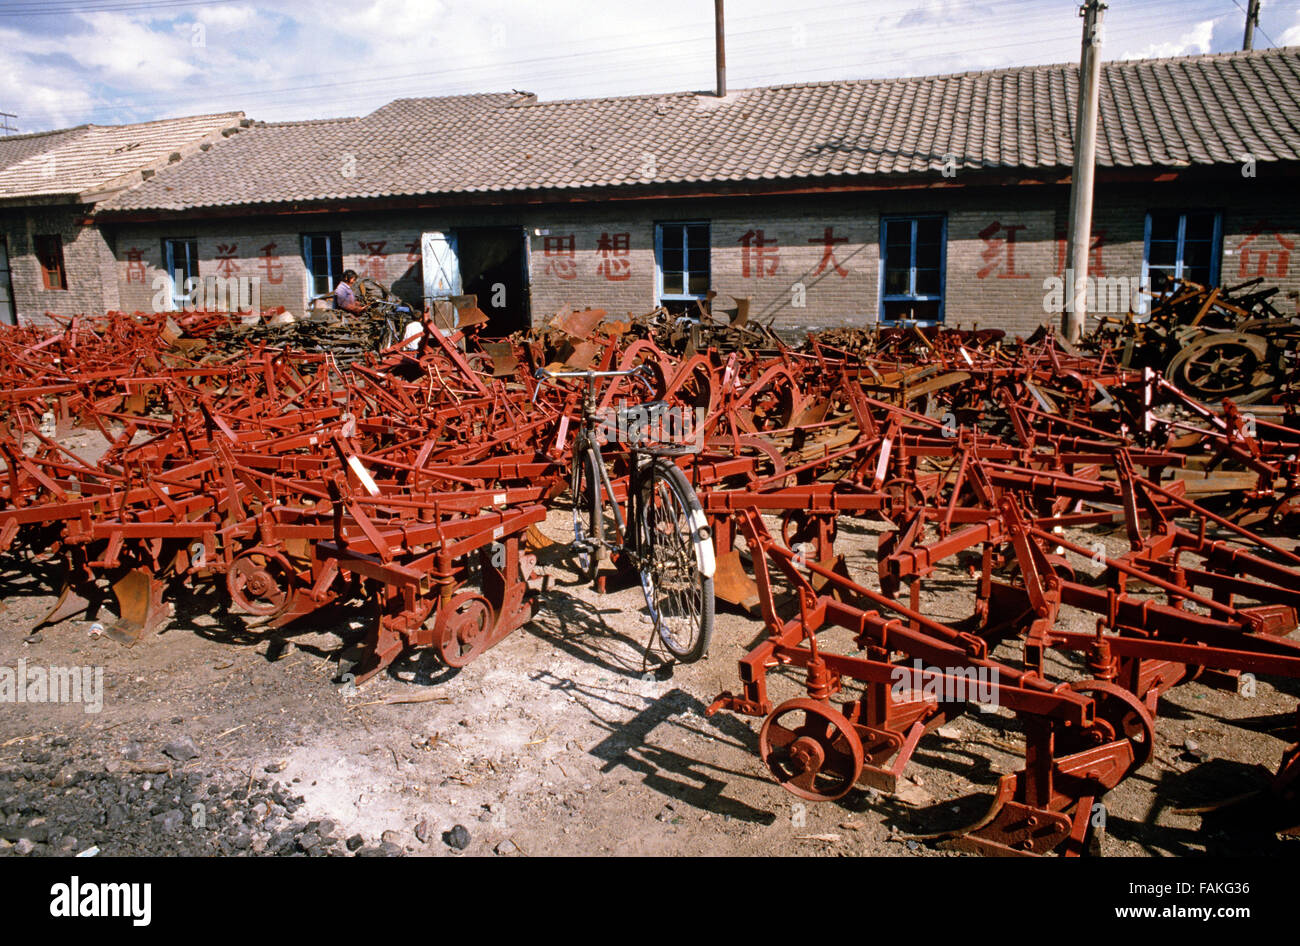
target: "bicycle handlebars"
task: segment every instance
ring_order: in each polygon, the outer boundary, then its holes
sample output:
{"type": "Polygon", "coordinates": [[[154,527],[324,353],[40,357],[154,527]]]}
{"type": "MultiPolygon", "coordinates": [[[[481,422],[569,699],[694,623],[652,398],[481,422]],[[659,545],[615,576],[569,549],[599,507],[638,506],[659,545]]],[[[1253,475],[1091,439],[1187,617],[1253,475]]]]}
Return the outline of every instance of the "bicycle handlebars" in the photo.
{"type": "MultiPolygon", "coordinates": [[[[583,378],[590,384],[595,378],[622,377],[634,377],[642,381],[652,388],[649,381],[652,370],[649,365],[638,365],[630,369],[613,371],[549,371],[545,368],[539,368],[535,373],[535,378],[540,382],[550,380],[568,378],[583,378]]],[[[542,387],[539,383],[534,390],[532,400],[535,404],[542,387]]]]}

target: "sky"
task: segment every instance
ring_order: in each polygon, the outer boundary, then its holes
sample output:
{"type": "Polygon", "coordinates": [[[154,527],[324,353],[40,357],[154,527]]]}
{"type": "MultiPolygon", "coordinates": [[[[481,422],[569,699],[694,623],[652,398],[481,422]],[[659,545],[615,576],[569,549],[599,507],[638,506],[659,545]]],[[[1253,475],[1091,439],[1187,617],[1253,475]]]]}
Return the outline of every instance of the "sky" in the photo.
{"type": "MultiPolygon", "coordinates": [[[[237,0],[0,0],[0,111],[17,115],[1,121],[23,133],[87,123],[110,124],[234,110],[268,122],[365,114],[398,97],[525,89],[545,100],[713,89],[713,0],[534,0],[525,3],[502,0],[285,0],[273,3],[237,0]]],[[[809,81],[923,75],[1008,66],[1078,61],[1080,37],[1079,0],[726,0],[728,86],[732,89],[809,81]]],[[[1240,49],[1247,0],[1109,0],[1103,27],[1104,59],[1163,57],[1240,49]]],[[[1300,44],[1300,0],[1264,0],[1255,48],[1300,44]]]]}

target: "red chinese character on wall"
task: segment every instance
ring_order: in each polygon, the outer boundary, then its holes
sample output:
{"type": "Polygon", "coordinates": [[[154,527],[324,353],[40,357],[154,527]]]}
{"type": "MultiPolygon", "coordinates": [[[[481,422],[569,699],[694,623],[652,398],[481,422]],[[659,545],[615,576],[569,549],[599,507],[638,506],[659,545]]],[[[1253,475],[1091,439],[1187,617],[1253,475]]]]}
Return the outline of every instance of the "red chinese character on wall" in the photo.
{"type": "Polygon", "coordinates": [[[139,282],[143,284],[146,280],[146,271],[143,259],[143,250],[131,246],[126,252],[126,283],[139,282]]]}
{"type": "Polygon", "coordinates": [[[384,252],[387,241],[357,241],[362,253],[358,261],[359,275],[381,281],[386,280],[386,270],[387,258],[384,252]]]}
{"type": "Polygon", "coordinates": [[[1015,259],[1016,234],[1020,231],[1027,229],[1027,225],[1005,225],[996,220],[977,234],[986,246],[980,255],[986,264],[976,272],[977,278],[983,279],[996,272],[999,279],[1009,279],[1030,278],[1028,274],[1015,272],[1015,259]],[[1001,232],[1006,236],[997,236],[1001,232]]]}
{"type": "Polygon", "coordinates": [[[277,243],[271,242],[260,248],[259,264],[265,271],[265,278],[268,284],[280,284],[283,280],[283,265],[273,254],[277,243]]]}
{"type": "Polygon", "coordinates": [[[236,261],[237,251],[237,244],[218,244],[216,249],[217,271],[222,277],[229,277],[238,272],[240,267],[236,261]]]}
{"type": "Polygon", "coordinates": [[[544,236],[543,241],[543,249],[546,260],[544,271],[561,279],[571,280],[577,277],[576,260],[576,240],[573,234],[562,236],[544,236]]]}
{"type": "Polygon", "coordinates": [[[1290,253],[1295,247],[1295,239],[1287,239],[1268,222],[1259,221],[1237,247],[1239,257],[1238,278],[1245,279],[1257,277],[1285,278],[1289,272],[1290,253]],[[1270,240],[1277,245],[1270,247],[1266,245],[1270,240]]]}
{"type": "Polygon", "coordinates": [[[822,237],[808,240],[810,244],[821,244],[823,248],[823,253],[819,264],[812,275],[816,276],[824,272],[829,263],[835,271],[841,278],[847,277],[848,273],[837,261],[834,254],[834,245],[848,243],[848,237],[834,237],[833,232],[833,227],[826,227],[822,237]]]}
{"type": "Polygon", "coordinates": [[[610,281],[623,281],[629,279],[632,274],[630,259],[630,233],[601,233],[597,243],[597,249],[601,259],[596,271],[610,281]]]}
{"type": "Polygon", "coordinates": [[[405,244],[407,252],[406,258],[406,262],[411,263],[415,263],[422,262],[421,244],[418,238],[405,244]]]}
{"type": "MultiPolygon", "coordinates": [[[[1103,259],[1103,250],[1106,231],[1101,229],[1093,234],[1090,247],[1089,274],[1093,276],[1102,277],[1106,275],[1103,259]]],[[[1057,266],[1056,271],[1058,275],[1063,275],[1067,264],[1068,240],[1064,231],[1057,231],[1056,237],[1057,255],[1057,266]]]]}
{"type": "Polygon", "coordinates": [[[754,230],[750,229],[738,241],[743,245],[742,258],[742,277],[754,276],[758,278],[775,275],[780,263],[778,242],[777,238],[766,238],[762,229],[754,230]]]}

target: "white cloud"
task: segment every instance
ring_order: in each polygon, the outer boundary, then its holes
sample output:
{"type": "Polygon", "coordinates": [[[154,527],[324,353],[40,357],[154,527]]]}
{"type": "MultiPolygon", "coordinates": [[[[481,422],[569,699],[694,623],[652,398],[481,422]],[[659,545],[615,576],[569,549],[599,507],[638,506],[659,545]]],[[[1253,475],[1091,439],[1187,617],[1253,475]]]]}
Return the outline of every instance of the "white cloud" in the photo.
{"type": "MultiPolygon", "coordinates": [[[[364,114],[397,97],[527,89],[546,99],[654,93],[711,88],[714,80],[712,5],[700,0],[548,0],[547,4],[499,0],[283,0],[234,3],[66,18],[60,31],[47,20],[0,22],[0,111],[19,112],[23,129],[46,128],[83,121],[122,122],[234,108],[266,121],[364,114]],[[191,46],[195,23],[205,27],[205,46],[191,46]]],[[[1078,0],[748,0],[727,5],[728,81],[733,88],[791,82],[926,74],[1077,60],[1079,45],[1078,0]]],[[[1234,47],[1240,29],[1213,31],[1229,22],[1220,0],[1151,0],[1142,4],[1112,3],[1105,22],[1105,58],[1185,54],[1234,47]]]]}
{"type": "Polygon", "coordinates": [[[100,81],[111,81],[142,88],[172,87],[199,71],[193,60],[197,52],[191,42],[192,32],[190,24],[170,24],[160,29],[132,20],[127,14],[94,13],[80,16],[90,28],[93,40],[68,50],[84,66],[98,72],[100,81]]]}
{"type": "Polygon", "coordinates": [[[1295,16],[1295,23],[1280,34],[1278,41],[1278,45],[1283,46],[1300,45],[1300,11],[1295,16]]]}
{"type": "Polygon", "coordinates": [[[1125,52],[1121,58],[1127,59],[1163,58],[1208,53],[1210,49],[1215,21],[1212,19],[1199,22],[1191,29],[1172,41],[1153,43],[1136,52],[1125,52]]]}

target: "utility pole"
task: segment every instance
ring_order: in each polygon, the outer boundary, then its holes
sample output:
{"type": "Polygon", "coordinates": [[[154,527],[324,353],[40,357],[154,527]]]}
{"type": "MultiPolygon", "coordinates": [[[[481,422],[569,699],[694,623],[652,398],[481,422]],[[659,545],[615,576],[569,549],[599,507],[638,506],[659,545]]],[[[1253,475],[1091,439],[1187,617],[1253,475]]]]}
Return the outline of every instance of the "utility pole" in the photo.
{"type": "Polygon", "coordinates": [[[721,98],[726,96],[726,71],[725,48],[724,11],[724,0],[715,0],[715,37],[716,59],[716,95],[721,98]]]}
{"type": "Polygon", "coordinates": [[[1243,50],[1249,50],[1253,49],[1253,36],[1255,27],[1258,25],[1260,10],[1260,0],[1249,0],[1246,16],[1245,29],[1243,41],[1243,50]]]}
{"type": "Polygon", "coordinates": [[[1069,221],[1065,301],[1062,317],[1062,333],[1071,344],[1080,340],[1086,321],[1088,261],[1090,253],[1096,145],[1099,103],[1101,27],[1102,15],[1107,6],[1099,0],[1088,0],[1079,10],[1084,19],[1079,76],[1079,87],[1069,221]]]}
{"type": "Polygon", "coordinates": [[[19,130],[9,124],[9,119],[17,119],[17,114],[0,112],[0,134],[7,136],[11,134],[15,133],[19,130]]]}

